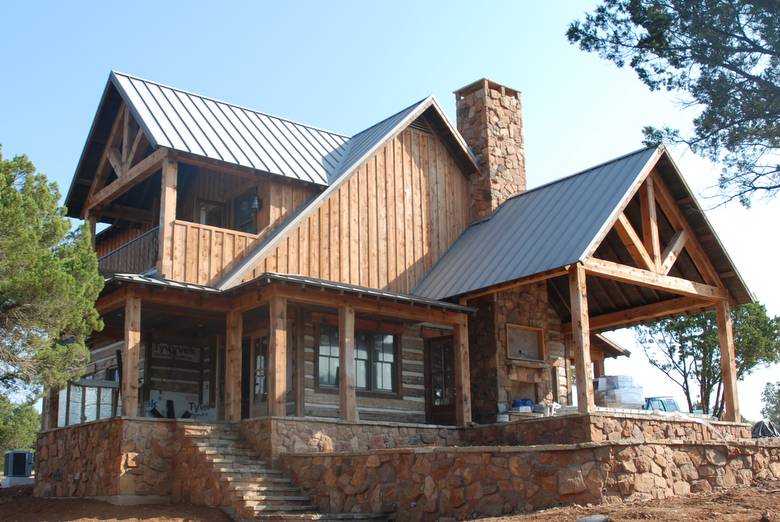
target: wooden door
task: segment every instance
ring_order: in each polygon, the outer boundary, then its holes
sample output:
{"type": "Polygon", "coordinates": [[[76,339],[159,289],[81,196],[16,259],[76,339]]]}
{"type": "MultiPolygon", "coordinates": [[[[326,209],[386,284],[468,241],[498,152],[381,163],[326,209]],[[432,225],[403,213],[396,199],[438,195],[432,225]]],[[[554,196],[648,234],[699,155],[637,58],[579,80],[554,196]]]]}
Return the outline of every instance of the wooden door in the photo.
{"type": "Polygon", "coordinates": [[[428,339],[426,351],[426,402],[427,406],[426,417],[429,423],[445,425],[455,425],[455,404],[453,350],[452,336],[428,339]]]}

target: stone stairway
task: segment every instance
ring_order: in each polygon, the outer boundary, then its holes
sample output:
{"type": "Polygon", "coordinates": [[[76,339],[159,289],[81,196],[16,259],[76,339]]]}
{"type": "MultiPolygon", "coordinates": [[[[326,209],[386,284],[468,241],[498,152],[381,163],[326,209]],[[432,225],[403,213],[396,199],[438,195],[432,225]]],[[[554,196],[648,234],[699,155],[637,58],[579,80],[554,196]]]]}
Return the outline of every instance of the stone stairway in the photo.
{"type": "Polygon", "coordinates": [[[236,425],[227,424],[187,424],[182,427],[183,444],[195,450],[197,457],[208,463],[213,475],[218,478],[223,494],[222,505],[233,518],[240,521],[256,520],[269,521],[387,521],[386,516],[360,513],[319,513],[309,497],[300,490],[282,470],[274,469],[243,440],[236,425]]]}

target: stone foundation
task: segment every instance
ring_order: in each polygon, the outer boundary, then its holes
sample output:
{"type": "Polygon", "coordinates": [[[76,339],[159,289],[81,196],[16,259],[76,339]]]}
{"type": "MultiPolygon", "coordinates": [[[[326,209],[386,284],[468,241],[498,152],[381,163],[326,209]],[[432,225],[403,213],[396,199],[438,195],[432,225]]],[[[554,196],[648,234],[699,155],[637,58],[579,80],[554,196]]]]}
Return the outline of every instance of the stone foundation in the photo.
{"type": "Polygon", "coordinates": [[[733,442],[727,443],[703,442],[694,444],[678,441],[643,443],[624,441],[529,447],[415,448],[322,454],[284,454],[281,463],[323,511],[355,511],[396,514],[399,520],[436,520],[442,517],[466,518],[477,515],[490,516],[544,508],[562,504],[609,503],[667,497],[730,487],[770,478],[780,479],[780,443],[733,442]]]}

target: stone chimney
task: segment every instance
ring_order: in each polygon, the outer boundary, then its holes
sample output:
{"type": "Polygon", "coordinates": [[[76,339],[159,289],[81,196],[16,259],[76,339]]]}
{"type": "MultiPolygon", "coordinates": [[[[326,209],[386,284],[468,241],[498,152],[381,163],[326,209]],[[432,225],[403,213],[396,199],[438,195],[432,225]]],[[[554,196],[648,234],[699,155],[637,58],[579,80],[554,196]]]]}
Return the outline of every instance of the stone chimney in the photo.
{"type": "Polygon", "coordinates": [[[486,217],[502,203],[511,196],[526,189],[525,161],[520,92],[486,79],[482,79],[455,91],[457,114],[457,128],[477,157],[480,168],[480,174],[472,178],[471,188],[472,206],[471,212],[472,220],[478,220],[486,217]]]}

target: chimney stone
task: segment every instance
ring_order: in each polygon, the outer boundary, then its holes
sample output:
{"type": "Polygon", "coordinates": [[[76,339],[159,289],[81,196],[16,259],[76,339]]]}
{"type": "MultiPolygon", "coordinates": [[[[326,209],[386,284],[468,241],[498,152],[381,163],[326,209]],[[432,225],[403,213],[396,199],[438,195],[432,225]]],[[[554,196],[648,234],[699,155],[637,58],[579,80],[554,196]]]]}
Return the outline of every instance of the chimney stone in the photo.
{"type": "Polygon", "coordinates": [[[480,167],[480,173],[471,179],[471,216],[473,221],[487,217],[502,203],[511,196],[526,189],[525,161],[521,104],[521,96],[519,91],[486,79],[481,79],[456,91],[457,128],[476,156],[480,167]]]}

